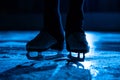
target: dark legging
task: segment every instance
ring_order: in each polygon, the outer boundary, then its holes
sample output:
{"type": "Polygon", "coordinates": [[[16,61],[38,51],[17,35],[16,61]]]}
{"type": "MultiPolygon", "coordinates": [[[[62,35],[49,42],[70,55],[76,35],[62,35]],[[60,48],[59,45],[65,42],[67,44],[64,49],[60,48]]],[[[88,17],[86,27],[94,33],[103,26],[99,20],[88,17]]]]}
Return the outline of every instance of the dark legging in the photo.
{"type": "MultiPolygon", "coordinates": [[[[51,0],[53,1],[49,0],[44,0],[44,30],[45,30],[51,34],[55,37],[58,38],[59,35],[63,34],[63,27],[61,25],[61,21],[59,13],[60,13],[59,6],[60,8],[59,3],[60,5],[60,0],[51,0]]],[[[67,19],[65,28],[65,32],[68,34],[73,33],[71,32],[83,31],[81,30],[83,17],[82,10],[82,6],[83,0],[68,0],[70,1],[69,4],[70,2],[69,6],[69,10],[67,14],[67,19]]]]}

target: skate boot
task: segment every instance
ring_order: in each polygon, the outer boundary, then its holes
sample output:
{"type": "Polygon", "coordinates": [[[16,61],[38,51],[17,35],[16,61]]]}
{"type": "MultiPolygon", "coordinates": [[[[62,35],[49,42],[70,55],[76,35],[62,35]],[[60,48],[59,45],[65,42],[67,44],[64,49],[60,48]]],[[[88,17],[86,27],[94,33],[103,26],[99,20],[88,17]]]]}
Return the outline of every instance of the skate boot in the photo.
{"type": "Polygon", "coordinates": [[[42,51],[44,51],[51,47],[52,45],[57,43],[56,39],[46,32],[40,32],[34,39],[27,43],[26,48],[27,52],[28,51],[26,55],[28,59],[32,60],[36,60],[41,59],[43,58],[42,54],[39,53],[42,51]],[[34,57],[31,57],[29,53],[31,52],[38,52],[38,56],[34,57]]]}
{"type": "Polygon", "coordinates": [[[37,60],[42,59],[45,57],[40,53],[43,51],[45,51],[49,49],[49,48],[54,49],[60,51],[63,49],[63,44],[62,40],[61,42],[56,39],[48,33],[46,32],[40,32],[34,39],[27,43],[26,47],[27,53],[26,55],[28,59],[33,60],[37,60]],[[32,52],[37,52],[38,55],[34,57],[31,57],[30,54],[32,52]]]}
{"type": "Polygon", "coordinates": [[[67,50],[71,53],[67,56],[71,59],[77,61],[84,61],[85,57],[85,53],[89,52],[89,48],[86,38],[85,33],[81,32],[76,32],[74,33],[73,33],[66,37],[66,42],[67,50]],[[72,52],[78,53],[77,57],[73,57],[72,54],[72,52]]]}

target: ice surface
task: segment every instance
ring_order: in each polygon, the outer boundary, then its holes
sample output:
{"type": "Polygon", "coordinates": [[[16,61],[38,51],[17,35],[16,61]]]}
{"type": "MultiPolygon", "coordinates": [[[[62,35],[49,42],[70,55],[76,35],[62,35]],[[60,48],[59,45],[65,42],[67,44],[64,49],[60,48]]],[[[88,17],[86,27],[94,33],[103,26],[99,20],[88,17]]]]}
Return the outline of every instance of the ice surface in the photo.
{"type": "MultiPolygon", "coordinates": [[[[86,53],[86,58],[84,62],[80,62],[79,66],[75,64],[66,65],[66,61],[56,62],[55,62],[51,60],[47,60],[37,61],[27,60],[26,55],[25,57],[26,52],[25,47],[26,43],[33,38],[38,34],[38,31],[34,32],[33,31],[31,35],[31,32],[19,32],[15,31],[17,32],[1,32],[0,37],[0,80],[91,80],[120,80],[120,44],[119,46],[120,40],[120,33],[98,32],[86,32],[88,42],[89,42],[90,47],[90,51],[87,55],[86,53]],[[24,39],[23,37],[24,34],[24,39]]],[[[42,53],[46,55],[51,55],[56,54],[55,50],[54,52],[47,51],[42,53]]],[[[64,49],[62,53],[67,54],[69,53],[64,49]]]]}

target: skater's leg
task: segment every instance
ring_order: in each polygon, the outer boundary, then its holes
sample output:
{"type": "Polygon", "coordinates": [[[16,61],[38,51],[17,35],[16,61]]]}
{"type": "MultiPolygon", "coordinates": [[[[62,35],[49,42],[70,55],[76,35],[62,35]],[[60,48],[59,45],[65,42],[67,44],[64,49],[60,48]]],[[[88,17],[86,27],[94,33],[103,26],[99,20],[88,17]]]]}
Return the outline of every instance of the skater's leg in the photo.
{"type": "MultiPolygon", "coordinates": [[[[60,18],[58,6],[60,5],[58,5],[59,1],[58,3],[59,0],[51,0],[53,1],[48,0],[44,0],[44,27],[40,32],[34,39],[27,43],[26,48],[27,51],[35,51],[39,52],[47,50],[49,48],[55,49],[61,51],[63,49],[63,45],[64,39],[63,31],[60,21],[59,17],[60,18]]],[[[27,56],[30,60],[29,54],[28,52],[27,56]]],[[[38,57],[34,57],[37,58],[38,60],[38,57]]]]}
{"type": "Polygon", "coordinates": [[[63,43],[64,39],[63,28],[61,25],[60,17],[59,8],[59,3],[60,5],[59,1],[61,0],[51,0],[53,1],[49,0],[44,0],[44,26],[43,30],[47,32],[51,35],[57,40],[57,44],[52,48],[60,50],[64,49],[63,48],[63,43]]]}
{"type": "Polygon", "coordinates": [[[67,50],[71,52],[76,52],[78,53],[78,57],[77,60],[79,57],[79,53],[83,53],[83,58],[81,59],[79,59],[83,61],[85,56],[84,57],[84,53],[87,53],[89,50],[88,44],[86,38],[84,31],[82,28],[83,16],[82,8],[83,0],[70,0],[69,10],[68,12],[66,24],[66,30],[65,28],[66,32],[66,38],[67,50]]]}
{"type": "Polygon", "coordinates": [[[66,29],[66,34],[69,34],[75,32],[83,32],[82,27],[83,15],[82,8],[83,0],[70,0],[69,9],[67,17],[66,26],[65,31],[66,29]]]}

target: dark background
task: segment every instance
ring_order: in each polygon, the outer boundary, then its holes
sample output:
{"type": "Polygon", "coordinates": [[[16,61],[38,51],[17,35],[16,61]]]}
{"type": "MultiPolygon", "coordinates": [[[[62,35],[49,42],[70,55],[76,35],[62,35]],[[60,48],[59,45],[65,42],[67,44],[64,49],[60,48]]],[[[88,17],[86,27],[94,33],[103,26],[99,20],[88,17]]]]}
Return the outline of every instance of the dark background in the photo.
{"type": "MultiPolygon", "coordinates": [[[[43,13],[42,13],[44,8],[43,7],[43,0],[0,0],[0,30],[40,30],[43,26],[43,16],[42,18],[43,13]]],[[[85,16],[84,25],[85,29],[88,30],[106,31],[120,31],[120,12],[120,0],[85,0],[84,5],[84,11],[85,13],[84,18],[85,16]]],[[[69,1],[70,0],[61,0],[61,13],[63,21],[64,26],[65,24],[66,14],[68,9],[69,1]]]]}

